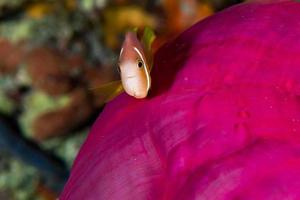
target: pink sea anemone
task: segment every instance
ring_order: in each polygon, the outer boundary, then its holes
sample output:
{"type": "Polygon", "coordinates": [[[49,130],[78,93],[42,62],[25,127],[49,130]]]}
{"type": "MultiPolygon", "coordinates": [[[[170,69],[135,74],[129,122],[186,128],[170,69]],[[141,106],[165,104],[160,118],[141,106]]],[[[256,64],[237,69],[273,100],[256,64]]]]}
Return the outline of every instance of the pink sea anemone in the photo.
{"type": "Polygon", "coordinates": [[[206,19],[198,23],[175,39],[161,48],[156,55],[152,74],[153,86],[149,97],[144,100],[137,100],[124,93],[108,104],[94,125],[75,162],[69,179],[60,197],[61,200],[81,200],[92,199],[117,200],[150,199],[154,200],[229,199],[300,199],[300,22],[300,3],[293,1],[266,3],[248,3],[235,6],[206,19]]]}

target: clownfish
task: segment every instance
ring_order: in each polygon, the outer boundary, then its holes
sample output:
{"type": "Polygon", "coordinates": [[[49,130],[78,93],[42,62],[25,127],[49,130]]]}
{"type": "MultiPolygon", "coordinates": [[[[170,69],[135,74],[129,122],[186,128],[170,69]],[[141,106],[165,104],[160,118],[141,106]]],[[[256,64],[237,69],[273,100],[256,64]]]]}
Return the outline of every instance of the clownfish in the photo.
{"type": "Polygon", "coordinates": [[[148,59],[146,56],[145,50],[143,46],[139,40],[134,32],[127,32],[120,52],[118,68],[121,77],[121,81],[124,89],[127,94],[136,98],[145,98],[147,95],[151,86],[150,68],[150,64],[148,59]]]}
{"type": "Polygon", "coordinates": [[[103,85],[99,87],[94,89],[98,93],[106,97],[104,103],[108,102],[119,94],[124,91],[129,95],[139,99],[146,97],[151,87],[151,79],[150,72],[152,68],[153,62],[151,49],[151,45],[155,38],[154,32],[149,28],[145,28],[140,42],[135,31],[130,31],[125,34],[125,38],[120,51],[118,66],[118,71],[119,71],[121,80],[114,81],[103,85]]]}

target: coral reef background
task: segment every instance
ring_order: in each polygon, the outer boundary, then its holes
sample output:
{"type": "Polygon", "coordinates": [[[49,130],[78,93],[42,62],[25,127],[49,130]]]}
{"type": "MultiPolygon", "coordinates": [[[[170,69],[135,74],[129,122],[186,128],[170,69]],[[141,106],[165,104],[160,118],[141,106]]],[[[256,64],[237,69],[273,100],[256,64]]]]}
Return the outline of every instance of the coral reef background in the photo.
{"type": "Polygon", "coordinates": [[[46,0],[1,0],[0,5],[0,199],[42,199],[51,200],[56,198],[68,177],[73,161],[93,122],[102,110],[104,103],[103,95],[92,93],[89,89],[119,78],[116,67],[119,50],[124,34],[127,30],[137,27],[141,29],[147,25],[156,31],[157,37],[153,47],[155,51],[164,43],[198,21],[233,4],[239,3],[239,0],[181,0],[177,1],[169,0],[149,0],[145,1],[129,0],[64,0],[60,1],[46,0]]]}

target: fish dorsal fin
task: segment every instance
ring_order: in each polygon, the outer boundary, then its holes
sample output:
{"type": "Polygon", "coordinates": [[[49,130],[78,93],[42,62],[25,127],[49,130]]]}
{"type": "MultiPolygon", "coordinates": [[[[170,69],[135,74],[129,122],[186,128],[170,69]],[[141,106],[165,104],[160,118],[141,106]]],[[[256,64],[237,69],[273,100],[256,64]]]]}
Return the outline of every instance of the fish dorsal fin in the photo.
{"type": "Polygon", "coordinates": [[[92,88],[89,89],[93,92],[91,93],[93,93],[102,98],[103,98],[103,104],[108,102],[115,98],[117,96],[124,91],[122,85],[121,80],[116,80],[102,85],[98,87],[92,88]]]}

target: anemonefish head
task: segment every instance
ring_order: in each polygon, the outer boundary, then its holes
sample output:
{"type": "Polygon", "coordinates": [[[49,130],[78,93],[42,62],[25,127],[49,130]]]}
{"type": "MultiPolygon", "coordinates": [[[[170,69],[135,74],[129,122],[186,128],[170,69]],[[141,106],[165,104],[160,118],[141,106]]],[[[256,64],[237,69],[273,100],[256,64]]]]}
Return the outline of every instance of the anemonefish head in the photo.
{"type": "Polygon", "coordinates": [[[139,40],[134,32],[129,32],[125,35],[125,39],[122,46],[119,59],[119,69],[121,77],[122,84],[124,89],[126,93],[137,98],[144,98],[146,97],[151,85],[151,82],[149,68],[145,55],[143,47],[139,40]]]}

